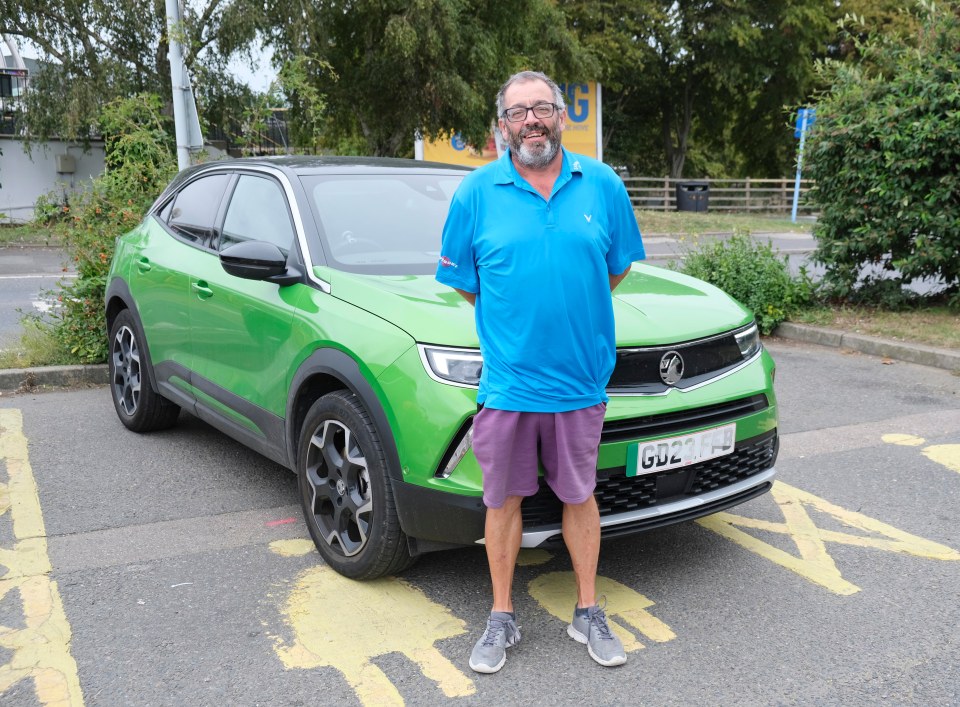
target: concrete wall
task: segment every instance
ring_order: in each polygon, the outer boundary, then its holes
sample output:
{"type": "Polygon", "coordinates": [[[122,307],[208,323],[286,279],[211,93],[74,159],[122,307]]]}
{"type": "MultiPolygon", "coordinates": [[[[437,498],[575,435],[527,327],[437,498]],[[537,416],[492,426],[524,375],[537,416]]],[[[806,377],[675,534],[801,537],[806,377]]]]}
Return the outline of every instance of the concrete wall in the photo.
{"type": "Polygon", "coordinates": [[[102,142],[92,143],[89,152],[84,152],[80,146],[60,141],[52,141],[45,143],[33,143],[31,153],[24,152],[22,141],[17,137],[0,136],[0,214],[4,215],[3,222],[24,222],[32,219],[34,203],[38,197],[55,190],[62,195],[79,190],[93,178],[102,174],[104,167],[104,148],[102,142]],[[74,173],[59,173],[57,155],[69,155],[74,159],[74,173]]]}

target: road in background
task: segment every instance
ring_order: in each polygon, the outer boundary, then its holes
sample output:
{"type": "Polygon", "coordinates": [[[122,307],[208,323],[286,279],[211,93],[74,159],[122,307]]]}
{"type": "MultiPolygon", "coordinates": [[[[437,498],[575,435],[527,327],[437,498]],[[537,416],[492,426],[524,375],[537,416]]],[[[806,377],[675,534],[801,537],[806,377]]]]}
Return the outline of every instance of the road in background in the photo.
{"type": "Polygon", "coordinates": [[[62,278],[73,276],[67,255],[59,248],[33,246],[0,246],[0,350],[18,344],[22,330],[20,321],[25,314],[47,312],[53,303],[52,298],[44,294],[55,289],[62,278]]]}
{"type": "Polygon", "coordinates": [[[400,577],[363,584],[342,579],[323,564],[307,538],[293,475],[184,413],[174,429],[147,435],[132,434],[118,422],[106,388],[0,397],[0,502],[0,558],[1,702],[8,705],[73,704],[105,705],[482,704],[957,704],[960,700],[960,551],[960,379],[944,371],[774,339],[766,342],[776,361],[781,441],[775,490],[726,513],[604,544],[597,583],[630,656],[624,667],[601,668],[564,632],[575,599],[568,556],[562,551],[522,553],[514,594],[523,637],[498,676],[476,675],[466,665],[471,647],[484,626],[490,599],[485,556],[479,547],[429,554],[400,577]]]}
{"type": "MultiPolygon", "coordinates": [[[[825,273],[825,268],[811,259],[818,243],[811,232],[784,233],[780,232],[758,232],[750,233],[750,237],[759,244],[770,244],[777,253],[787,256],[790,270],[793,275],[798,275],[803,268],[814,281],[819,281],[825,273]]],[[[689,252],[704,244],[728,238],[731,234],[706,234],[696,238],[658,235],[644,236],[644,243],[648,260],[651,264],[665,267],[680,260],[689,252]]],[[[934,294],[944,288],[942,281],[927,278],[913,282],[906,288],[920,294],[934,294]]],[[[861,269],[861,279],[870,276],[879,276],[890,277],[891,273],[884,273],[880,268],[871,266],[861,269]]]]}

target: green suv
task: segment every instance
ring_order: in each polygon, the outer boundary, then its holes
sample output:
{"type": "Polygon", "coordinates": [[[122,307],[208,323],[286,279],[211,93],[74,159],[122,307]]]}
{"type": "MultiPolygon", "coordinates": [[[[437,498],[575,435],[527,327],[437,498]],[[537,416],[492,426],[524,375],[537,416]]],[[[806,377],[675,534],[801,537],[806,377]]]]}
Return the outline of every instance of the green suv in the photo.
{"type": "MultiPolygon", "coordinates": [[[[347,577],[372,578],[402,570],[423,552],[483,542],[482,476],[470,446],[481,360],[472,309],[456,292],[434,281],[441,231],[451,197],[466,171],[453,166],[387,159],[292,157],[225,161],[189,168],[175,177],[138,227],[118,239],[106,290],[111,392],[119,420],[136,433],[170,427],[183,409],[255,451],[295,471],[307,527],[325,561],[347,577]]],[[[619,536],[705,515],[751,499],[771,488],[778,445],[773,361],[762,346],[751,314],[715,287],[667,270],[637,263],[614,295],[618,351],[598,460],[596,494],[604,537],[619,536]]],[[[523,547],[561,544],[561,504],[543,484],[523,505],[523,547]]]]}

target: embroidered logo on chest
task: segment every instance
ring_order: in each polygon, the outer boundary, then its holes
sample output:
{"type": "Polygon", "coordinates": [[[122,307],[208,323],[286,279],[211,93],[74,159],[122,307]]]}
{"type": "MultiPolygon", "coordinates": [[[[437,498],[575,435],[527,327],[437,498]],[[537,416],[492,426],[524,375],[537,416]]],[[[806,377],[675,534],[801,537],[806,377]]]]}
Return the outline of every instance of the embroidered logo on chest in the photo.
{"type": "Polygon", "coordinates": [[[592,214],[585,214],[587,213],[583,214],[585,219],[588,223],[590,223],[592,219],[592,214]]]}

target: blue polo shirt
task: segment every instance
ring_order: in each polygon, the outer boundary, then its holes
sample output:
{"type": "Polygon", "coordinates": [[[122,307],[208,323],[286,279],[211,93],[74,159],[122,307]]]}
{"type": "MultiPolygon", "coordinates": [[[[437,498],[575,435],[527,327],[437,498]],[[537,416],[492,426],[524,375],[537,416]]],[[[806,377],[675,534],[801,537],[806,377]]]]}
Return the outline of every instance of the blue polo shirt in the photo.
{"type": "Polygon", "coordinates": [[[639,229],[623,182],[605,163],[563,150],[562,170],[547,201],[516,170],[508,150],[499,160],[469,173],[454,195],[442,235],[441,253],[436,278],[439,282],[477,295],[475,318],[484,362],[477,400],[494,409],[529,412],[565,412],[608,401],[604,390],[614,367],[616,353],[613,309],[608,276],[622,273],[632,262],[645,257],[639,229]]]}

